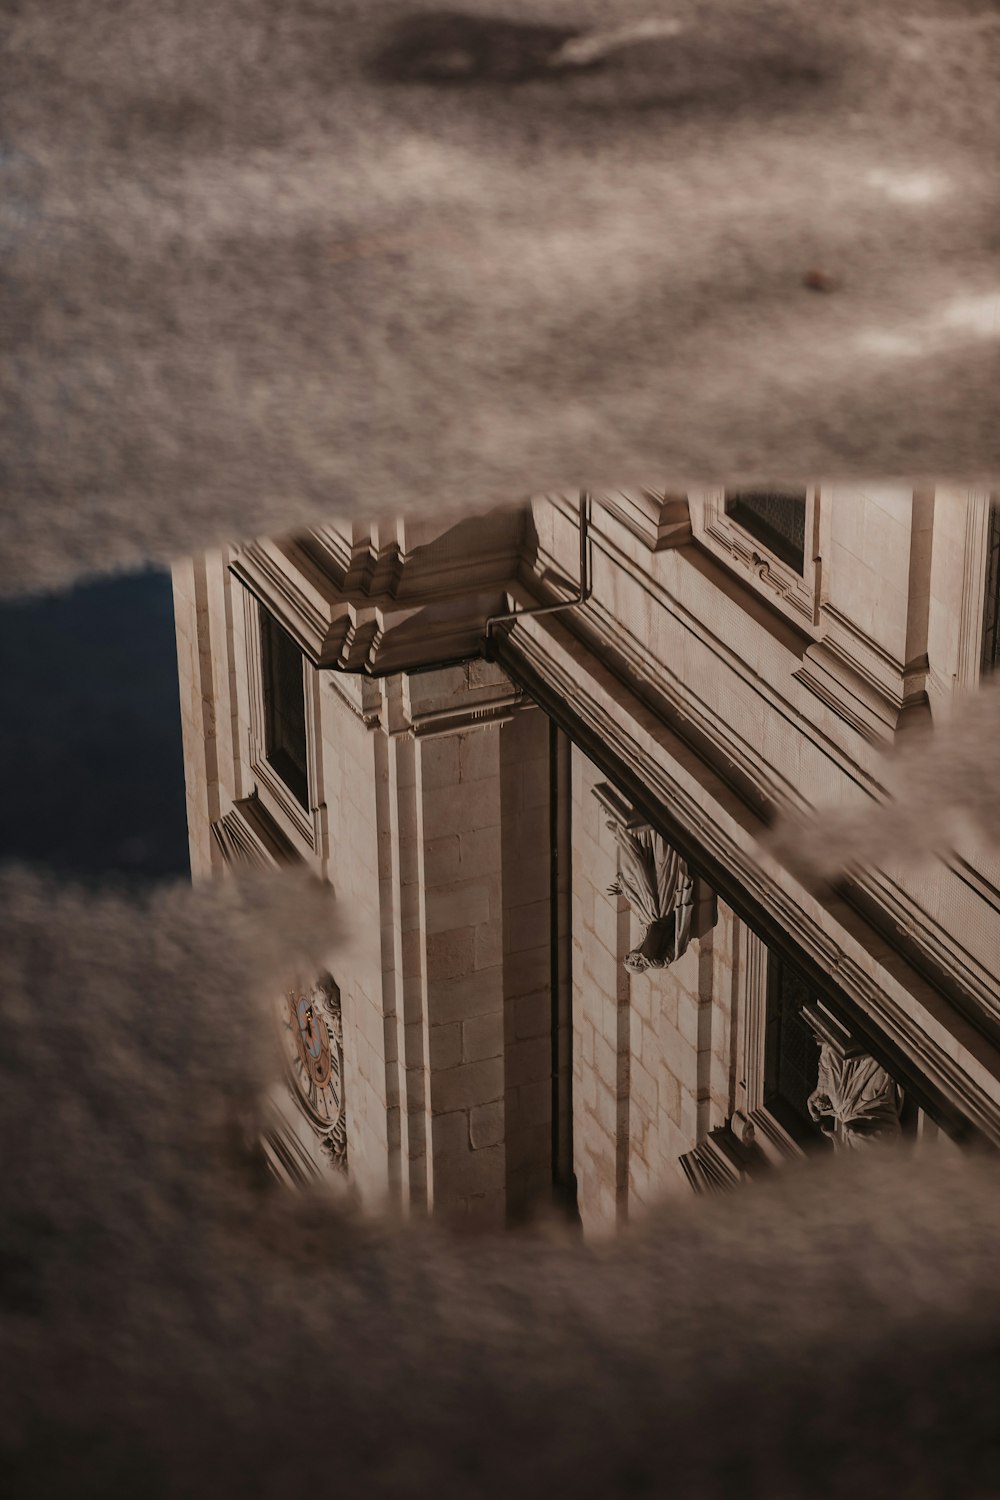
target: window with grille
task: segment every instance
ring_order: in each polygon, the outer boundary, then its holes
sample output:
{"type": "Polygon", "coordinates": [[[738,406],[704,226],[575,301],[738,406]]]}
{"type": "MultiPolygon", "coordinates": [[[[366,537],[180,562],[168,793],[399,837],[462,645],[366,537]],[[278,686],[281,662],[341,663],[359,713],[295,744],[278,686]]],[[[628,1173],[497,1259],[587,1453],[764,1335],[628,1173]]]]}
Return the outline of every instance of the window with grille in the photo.
{"type": "Polygon", "coordinates": [[[990,514],[987,551],[986,584],[982,649],[982,669],[984,673],[993,671],[1000,663],[1000,500],[994,500],[990,514]]]}
{"type": "Polygon", "coordinates": [[[811,992],[802,977],[776,953],[769,950],[765,1059],[765,1105],[792,1135],[804,1141],[825,1139],[809,1115],[807,1100],[817,1086],[819,1055],[819,1045],[812,1030],[802,1018],[802,1005],[811,998],[811,992]]]}
{"type": "Polygon", "coordinates": [[[725,492],[725,511],[728,516],[800,576],[804,574],[805,554],[806,492],[734,491],[725,492]]]}
{"type": "Polygon", "coordinates": [[[267,760],[304,809],[309,809],[304,666],[303,655],[285,629],[261,605],[260,612],[261,658],[264,705],[265,755],[267,760]]]}

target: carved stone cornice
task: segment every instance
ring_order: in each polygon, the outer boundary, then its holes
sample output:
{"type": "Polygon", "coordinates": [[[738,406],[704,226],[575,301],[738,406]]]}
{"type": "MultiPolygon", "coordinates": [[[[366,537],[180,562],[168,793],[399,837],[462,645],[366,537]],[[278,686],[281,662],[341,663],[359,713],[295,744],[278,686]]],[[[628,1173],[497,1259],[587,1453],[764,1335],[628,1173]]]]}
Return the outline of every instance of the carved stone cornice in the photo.
{"type": "Polygon", "coordinates": [[[933,1103],[960,1128],[962,1120],[1000,1145],[1000,1052],[976,1033],[917,975],[833,897],[823,905],[788,873],[768,865],[737,801],[718,776],[702,763],[631,691],[581,645],[557,619],[534,623],[528,618],[513,638],[499,643],[500,662],[578,743],[585,754],[627,790],[628,796],[739,913],[801,967],[820,995],[831,993],[839,1009],[849,1011],[860,1036],[871,1036],[878,1053],[890,1057],[905,1086],[924,1080],[933,1103]]]}
{"type": "Polygon", "coordinates": [[[968,1010],[973,1000],[979,1017],[1000,1035],[1000,998],[996,976],[1000,969],[1000,957],[997,953],[1000,929],[1000,894],[983,876],[956,855],[941,862],[966,889],[961,895],[981,903],[985,921],[990,925],[993,952],[973,953],[968,942],[962,943],[951,925],[936,919],[919,905],[912,895],[880,869],[856,869],[842,888],[846,899],[863,915],[881,927],[890,923],[902,954],[944,991],[959,1009],[968,1010]]]}
{"type": "MultiPolygon", "coordinates": [[[[654,659],[596,599],[573,622],[573,633],[605,664],[642,696],[645,702],[704,758],[756,814],[770,818],[774,810],[801,807],[801,795],[763,759],[760,748],[743,740],[723,716],[712,711],[680,678],[654,659]]],[[[920,972],[967,1013],[1000,1023],[1000,999],[995,978],[996,964],[971,953],[882,872],[868,871],[852,876],[852,887],[844,887],[844,896],[881,930],[902,934],[911,959],[920,972]],[[872,896],[869,903],[856,902],[853,887],[872,896]]],[[[886,789],[813,724],[793,714],[775,691],[759,680],[753,686],[765,708],[788,719],[790,732],[808,735],[843,775],[871,797],[884,797],[886,789]]],[[[731,652],[651,578],[642,581],[658,609],[735,673],[741,665],[731,652]]],[[[979,874],[957,859],[944,859],[945,866],[982,902],[986,921],[1000,916],[997,893],[979,874]]],[[[598,530],[594,543],[624,568],[628,560],[617,555],[598,530]]]]}
{"type": "Polygon", "coordinates": [[[927,666],[926,657],[908,669],[834,606],[824,602],[818,614],[825,631],[823,637],[807,648],[801,667],[793,675],[867,739],[873,742],[892,741],[903,709],[926,695],[927,666]]]}
{"type": "MultiPolygon", "coordinates": [[[[617,660],[619,674],[661,705],[680,732],[725,775],[727,771],[749,806],[807,810],[798,784],[782,775],[762,752],[739,733],[727,715],[708,704],[670,664],[650,648],[650,641],[629,628],[598,592],[574,618],[572,629],[605,660],[617,660]]],[[[763,709],[789,721],[790,731],[806,736],[835,766],[838,773],[871,795],[880,795],[885,789],[845,746],[804,715],[758,673],[750,675],[740,651],[723,639],[710,614],[693,610],[666,581],[670,577],[659,567],[645,571],[602,523],[602,509],[597,507],[590,529],[594,555],[619,572],[641,599],[640,615],[654,615],[663,621],[663,635],[676,630],[678,643],[696,642],[714,672],[731,672],[740,682],[749,682],[763,709]]],[[[808,645],[808,636],[777,620],[776,625],[791,670],[808,645]]],[[[704,564],[694,549],[674,554],[704,564]]]]}
{"type": "Polygon", "coordinates": [[[327,526],[293,538],[253,541],[233,550],[229,570],[274,613],[316,667],[386,675],[478,655],[487,617],[501,609],[521,569],[525,527],[525,514],[506,510],[443,527],[438,535],[406,551],[392,528],[356,528],[349,547],[341,529],[327,526]]]}

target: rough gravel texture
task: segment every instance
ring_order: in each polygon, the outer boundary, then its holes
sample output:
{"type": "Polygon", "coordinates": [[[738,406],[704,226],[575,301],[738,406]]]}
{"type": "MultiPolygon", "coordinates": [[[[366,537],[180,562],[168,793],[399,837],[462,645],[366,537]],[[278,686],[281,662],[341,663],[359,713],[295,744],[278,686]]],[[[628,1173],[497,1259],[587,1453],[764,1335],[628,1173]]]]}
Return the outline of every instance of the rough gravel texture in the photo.
{"type": "Polygon", "coordinates": [[[998,125],[1000,110],[1000,11],[986,0],[675,0],[616,0],[614,23],[672,16],[681,32],[618,49],[589,70],[549,66],[561,40],[610,17],[601,0],[469,0],[456,19],[396,0],[102,0],[7,4],[0,170],[3,350],[0,377],[0,587],[10,591],[246,533],[271,533],[317,515],[483,506],[549,486],[772,475],[998,475],[995,381],[1000,320],[998,125]]]}
{"type": "Polygon", "coordinates": [[[854,1499],[859,1494],[982,1497],[997,1495],[1000,1298],[995,1272],[1000,1206],[996,1163],[893,1159],[788,1173],[723,1200],[680,1199],[616,1243],[586,1248],[555,1225],[513,1238],[464,1239],[359,1220],[335,1205],[298,1203],[262,1185],[239,1148],[270,1067],[265,1025],[268,997],[287,964],[328,962],[337,931],[328,893],[289,882],[162,893],[140,906],[8,878],[0,884],[0,1122],[6,1149],[0,1183],[0,1477],[5,1497],[289,1497],[331,1493],[424,1500],[428,1497],[666,1496],[854,1499]]]}

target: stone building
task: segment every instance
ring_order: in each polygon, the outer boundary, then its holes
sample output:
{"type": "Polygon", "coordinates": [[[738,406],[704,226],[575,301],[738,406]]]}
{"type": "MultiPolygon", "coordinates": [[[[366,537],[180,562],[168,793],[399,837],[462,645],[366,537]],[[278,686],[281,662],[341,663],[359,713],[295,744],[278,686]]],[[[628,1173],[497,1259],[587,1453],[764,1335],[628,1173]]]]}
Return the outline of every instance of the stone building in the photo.
{"type": "Polygon", "coordinates": [[[510,1223],[555,1200],[600,1234],[667,1192],[723,1188],[806,1153],[865,1147],[886,1139],[1000,1141],[1000,862],[960,843],[929,867],[854,867],[824,889],[770,856],[766,836],[775,816],[880,798],[880,753],[920,726],[940,721],[997,661],[1000,528],[985,491],[818,485],[795,489],[546,495],[477,519],[321,526],[303,535],[224,548],[176,566],[174,578],[192,868],[202,878],[236,865],[303,864],[331,883],[349,911],[353,938],[331,975],[294,975],[275,1007],[287,1050],[290,1090],[274,1098],[265,1143],[274,1171],[291,1183],[345,1170],[362,1201],[510,1223]]]}

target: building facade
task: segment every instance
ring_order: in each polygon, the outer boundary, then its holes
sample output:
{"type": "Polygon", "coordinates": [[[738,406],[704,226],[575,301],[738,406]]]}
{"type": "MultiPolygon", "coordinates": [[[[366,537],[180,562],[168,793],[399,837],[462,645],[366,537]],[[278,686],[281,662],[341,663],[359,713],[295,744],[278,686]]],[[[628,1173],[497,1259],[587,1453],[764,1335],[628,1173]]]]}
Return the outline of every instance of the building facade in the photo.
{"type": "Polygon", "coordinates": [[[918,727],[941,721],[997,662],[1000,526],[985,491],[817,485],[794,489],[547,495],[475,519],[318,527],[304,535],[220,549],[175,567],[174,582],[192,869],[198,879],[238,866],[304,865],[336,888],[352,932],[333,974],[292,976],[277,1008],[289,1083],[272,1101],[265,1146],[276,1174],[293,1183],[345,1173],[362,1201],[504,1224],[556,1203],[600,1235],[667,1193],[722,1189],[805,1154],[866,1148],[885,1140],[1000,1142],[1000,861],[962,843],[927,867],[853,867],[824,889],[767,853],[774,818],[880,799],[881,754],[918,727]]]}

